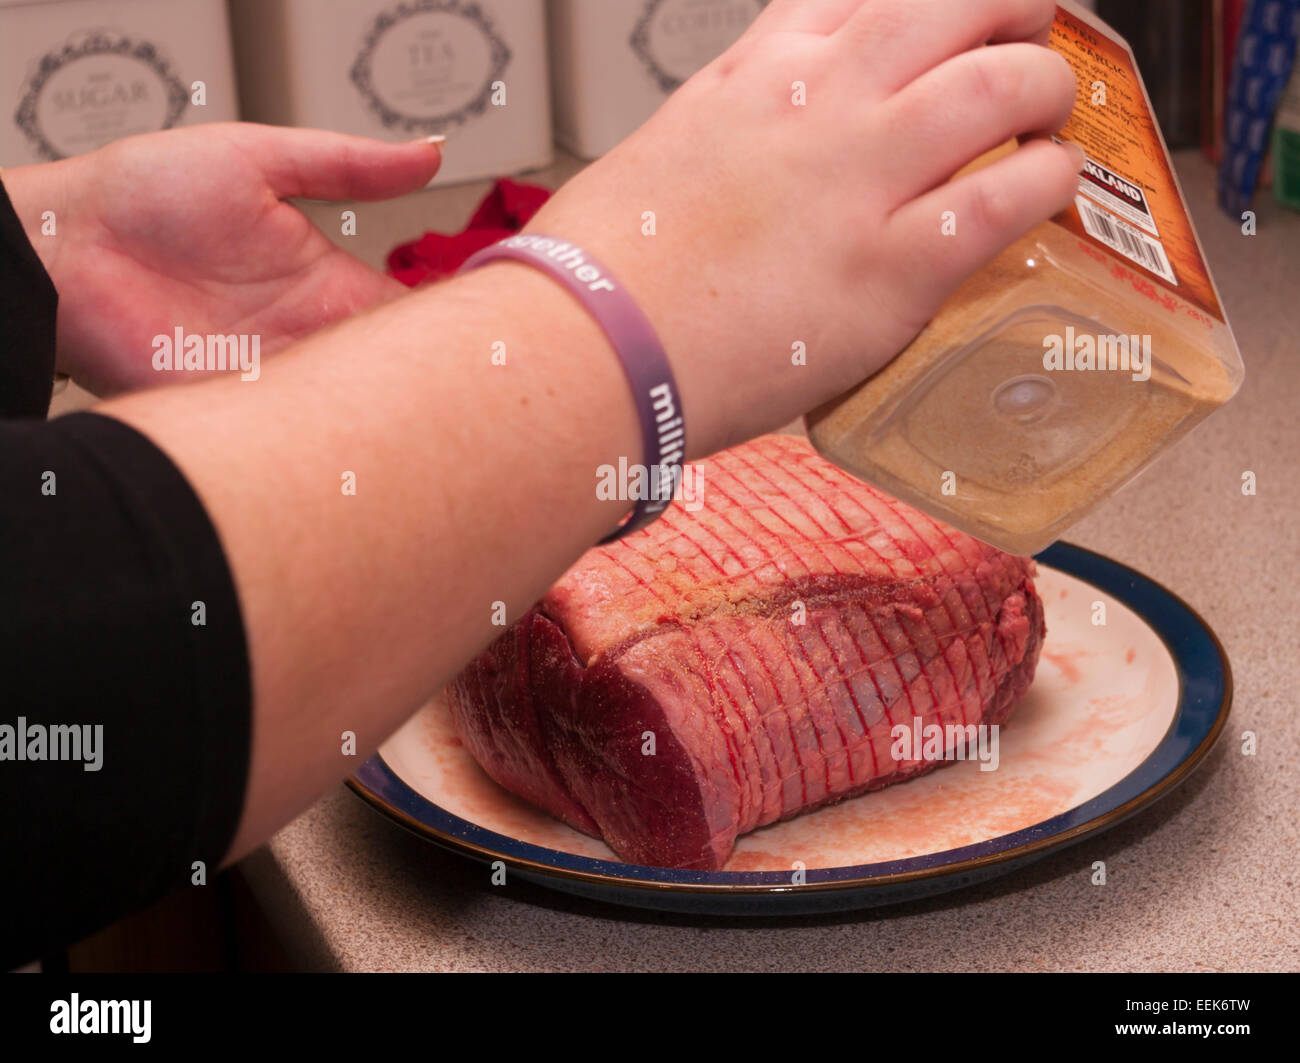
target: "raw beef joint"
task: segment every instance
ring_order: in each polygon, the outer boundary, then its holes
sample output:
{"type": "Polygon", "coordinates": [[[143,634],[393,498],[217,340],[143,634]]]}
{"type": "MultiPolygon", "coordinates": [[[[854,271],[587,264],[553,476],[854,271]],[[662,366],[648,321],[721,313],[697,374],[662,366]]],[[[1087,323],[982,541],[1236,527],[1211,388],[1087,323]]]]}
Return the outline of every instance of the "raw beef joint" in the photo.
{"type": "Polygon", "coordinates": [[[449,689],[449,701],[465,746],[495,781],[579,830],[604,839],[624,861],[651,866],[716,870],[725,864],[739,835],[839,800],[915,777],[941,761],[892,758],[893,726],[1002,723],[1032,680],[1045,629],[1030,560],[1005,554],[940,523],[837,470],[797,436],[769,436],[699,463],[698,504],[675,502],[660,521],[624,540],[589,551],[538,604],[461,674],[449,689]]]}

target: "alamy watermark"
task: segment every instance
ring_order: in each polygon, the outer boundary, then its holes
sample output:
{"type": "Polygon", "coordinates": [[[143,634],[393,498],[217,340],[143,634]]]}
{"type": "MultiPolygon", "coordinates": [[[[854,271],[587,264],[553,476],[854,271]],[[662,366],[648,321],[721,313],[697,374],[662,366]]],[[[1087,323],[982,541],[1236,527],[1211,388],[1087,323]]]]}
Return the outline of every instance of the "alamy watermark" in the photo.
{"type": "Polygon", "coordinates": [[[57,999],[51,1002],[49,1030],[53,1034],[97,1034],[130,1035],[134,1043],[148,1043],[151,1038],[151,1000],[116,1000],[82,999],[78,993],[72,993],[68,999],[57,999]]]}
{"type": "Polygon", "coordinates": [[[1050,371],[1109,371],[1130,373],[1134,381],[1144,382],[1150,379],[1152,359],[1152,337],[1148,335],[1133,335],[1076,333],[1073,326],[1067,326],[1064,334],[1049,334],[1044,337],[1043,369],[1050,371]]]}
{"type": "Polygon", "coordinates": [[[66,725],[29,723],[26,717],[19,716],[15,724],[0,724],[0,761],[81,761],[86,772],[98,772],[103,762],[103,725],[75,724],[66,725]]]}
{"type": "Polygon", "coordinates": [[[153,353],[152,364],[155,371],[191,372],[236,371],[243,381],[256,381],[260,376],[260,334],[186,334],[182,327],[177,326],[172,335],[160,334],[152,338],[153,353]]]}
{"type": "Polygon", "coordinates": [[[617,465],[605,464],[596,468],[596,497],[601,501],[663,502],[676,501],[682,503],[687,512],[697,512],[703,508],[704,474],[701,466],[692,464],[647,466],[628,462],[627,457],[621,457],[617,465]]]}
{"type": "Polygon", "coordinates": [[[999,745],[999,725],[973,724],[922,724],[922,717],[914,716],[910,725],[898,724],[891,728],[891,756],[894,761],[946,761],[979,760],[981,772],[996,770],[1000,762],[999,745]]]}

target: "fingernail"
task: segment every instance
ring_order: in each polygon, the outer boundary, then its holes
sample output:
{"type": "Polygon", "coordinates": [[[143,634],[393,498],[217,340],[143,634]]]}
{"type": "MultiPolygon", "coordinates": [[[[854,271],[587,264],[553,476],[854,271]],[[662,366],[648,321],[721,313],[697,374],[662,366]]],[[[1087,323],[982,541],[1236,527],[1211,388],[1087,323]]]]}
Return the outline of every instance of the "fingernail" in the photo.
{"type": "Polygon", "coordinates": [[[1076,172],[1083,172],[1087,157],[1083,149],[1077,144],[1070,142],[1066,142],[1065,145],[1070,152],[1074,160],[1076,172]]]}
{"type": "Polygon", "coordinates": [[[440,145],[446,142],[446,136],[441,134],[436,134],[425,137],[414,138],[410,143],[423,143],[431,145],[440,145]]]}

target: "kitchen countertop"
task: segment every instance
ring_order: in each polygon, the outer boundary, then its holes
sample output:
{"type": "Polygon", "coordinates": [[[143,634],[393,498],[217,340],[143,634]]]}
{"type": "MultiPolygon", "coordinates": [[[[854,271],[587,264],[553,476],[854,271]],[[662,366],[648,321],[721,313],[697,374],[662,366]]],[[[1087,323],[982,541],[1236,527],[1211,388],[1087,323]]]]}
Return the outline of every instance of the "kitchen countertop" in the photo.
{"type": "MultiPolygon", "coordinates": [[[[1292,571],[1300,560],[1300,417],[1300,351],[1296,297],[1300,292],[1300,216],[1284,211],[1266,192],[1257,199],[1258,236],[1248,237],[1213,205],[1213,169],[1194,152],[1177,157],[1188,199],[1248,367],[1239,397],[1068,534],[1068,539],[1142,570],[1186,599],[1217,630],[1235,674],[1235,705],[1225,733],[1199,770],[1175,794],[1107,833],[991,883],[925,900],[857,913],[761,921],[648,912],[580,900],[514,880],[507,887],[490,886],[487,868],[407,834],[339,786],[240,866],[295,962],[309,968],[363,971],[968,971],[1295,970],[1300,967],[1300,924],[1296,922],[1300,739],[1295,700],[1300,681],[1293,627],[1300,614],[1300,591],[1292,571]],[[1250,730],[1258,737],[1257,755],[1242,755],[1240,736],[1250,730]],[[1242,496],[1242,473],[1257,474],[1258,495],[1242,496]],[[1090,884],[1095,860],[1107,864],[1107,885],[1090,884]]],[[[358,205],[358,236],[337,242],[378,266],[389,247],[429,229],[459,230],[489,185],[480,183],[420,193],[393,204],[358,205]]],[[[556,186],[579,168],[563,155],[552,168],[523,178],[556,186]]],[[[307,204],[303,209],[333,233],[342,205],[307,204]]]]}

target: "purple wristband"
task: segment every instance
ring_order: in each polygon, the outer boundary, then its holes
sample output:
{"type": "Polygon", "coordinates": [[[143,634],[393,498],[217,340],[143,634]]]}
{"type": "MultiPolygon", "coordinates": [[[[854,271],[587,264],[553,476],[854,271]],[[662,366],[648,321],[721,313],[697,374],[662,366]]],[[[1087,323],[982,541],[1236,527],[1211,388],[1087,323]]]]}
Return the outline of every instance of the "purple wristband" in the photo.
{"type": "Polygon", "coordinates": [[[668,360],[654,330],[633,299],[598,261],[574,244],[550,236],[523,234],[508,238],[473,255],[461,266],[460,274],[496,260],[514,260],[538,267],[565,285],[597,321],[615,349],[631,387],[641,423],[644,458],[648,475],[639,482],[650,485],[628,519],[601,543],[612,542],[646,526],[658,518],[672,500],[680,480],[685,453],[685,424],[681,400],[668,360]]]}

